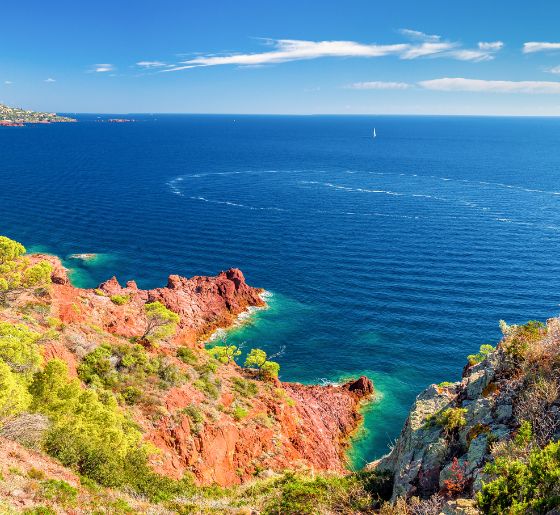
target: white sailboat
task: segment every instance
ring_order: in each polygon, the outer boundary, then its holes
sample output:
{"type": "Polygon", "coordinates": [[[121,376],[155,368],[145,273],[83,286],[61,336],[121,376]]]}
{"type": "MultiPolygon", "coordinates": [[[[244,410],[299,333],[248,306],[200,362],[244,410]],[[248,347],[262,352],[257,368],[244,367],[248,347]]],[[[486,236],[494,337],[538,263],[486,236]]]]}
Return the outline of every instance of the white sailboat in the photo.
{"type": "Polygon", "coordinates": [[[376,135],[376,130],[374,127],[372,134],[372,138],[376,139],[374,138],[378,137],[376,135]]]}

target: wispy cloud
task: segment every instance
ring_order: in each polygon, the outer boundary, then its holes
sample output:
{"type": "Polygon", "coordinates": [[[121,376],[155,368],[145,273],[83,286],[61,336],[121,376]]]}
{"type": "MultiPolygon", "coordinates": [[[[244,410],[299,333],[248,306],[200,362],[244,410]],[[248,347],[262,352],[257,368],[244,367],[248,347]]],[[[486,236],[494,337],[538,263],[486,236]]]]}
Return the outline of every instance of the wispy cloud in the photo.
{"type": "Polygon", "coordinates": [[[560,82],[540,81],[519,81],[489,80],[458,78],[441,78],[431,80],[421,81],[417,84],[426,89],[438,91],[456,91],[479,92],[508,93],[547,94],[560,94],[560,82]]]}
{"type": "Polygon", "coordinates": [[[525,42],[523,46],[523,53],[527,54],[532,53],[538,52],[549,51],[560,50],[560,42],[525,42]]]}
{"type": "Polygon", "coordinates": [[[13,83],[13,82],[9,80],[5,80],[4,83],[6,85],[12,85],[13,83]]]}
{"type": "Polygon", "coordinates": [[[115,70],[115,69],[114,65],[108,63],[104,63],[102,64],[98,64],[92,65],[90,69],[87,71],[97,73],[102,73],[111,72],[115,70]]]}
{"type": "Polygon", "coordinates": [[[47,83],[52,83],[56,82],[56,80],[52,78],[48,78],[43,81],[47,83]]]}
{"type": "Polygon", "coordinates": [[[403,29],[399,29],[399,33],[408,38],[414,40],[425,41],[436,42],[442,39],[440,35],[431,35],[420,31],[404,28],[403,29]]]}
{"type": "Polygon", "coordinates": [[[410,83],[400,82],[372,81],[367,82],[358,82],[348,85],[346,89],[367,90],[403,90],[408,89],[413,86],[410,83]]]}
{"type": "Polygon", "coordinates": [[[559,65],[557,66],[556,66],[549,68],[544,71],[547,71],[549,73],[556,74],[560,74],[560,65],[559,65]]]}
{"type": "Polygon", "coordinates": [[[136,66],[143,68],[150,69],[155,68],[159,68],[163,67],[168,66],[166,63],[159,61],[140,61],[136,63],[136,66]]]}
{"type": "Polygon", "coordinates": [[[269,39],[263,41],[273,49],[265,52],[247,53],[233,53],[222,55],[208,54],[195,57],[178,63],[160,71],[169,72],[201,67],[228,65],[247,66],[256,66],[283,63],[292,61],[307,60],[329,57],[347,58],[352,57],[371,58],[387,56],[393,56],[403,59],[414,59],[424,57],[444,57],[466,61],[479,61],[492,59],[495,53],[501,49],[500,42],[486,43],[480,43],[477,49],[462,49],[460,43],[454,42],[442,41],[440,36],[426,34],[408,29],[402,29],[400,34],[405,34],[408,39],[415,39],[411,42],[391,44],[369,44],[352,41],[317,41],[282,39],[277,40],[269,39]]]}
{"type": "Polygon", "coordinates": [[[500,50],[504,47],[504,43],[501,41],[496,41],[492,42],[479,42],[477,47],[481,50],[499,51],[500,50]]]}

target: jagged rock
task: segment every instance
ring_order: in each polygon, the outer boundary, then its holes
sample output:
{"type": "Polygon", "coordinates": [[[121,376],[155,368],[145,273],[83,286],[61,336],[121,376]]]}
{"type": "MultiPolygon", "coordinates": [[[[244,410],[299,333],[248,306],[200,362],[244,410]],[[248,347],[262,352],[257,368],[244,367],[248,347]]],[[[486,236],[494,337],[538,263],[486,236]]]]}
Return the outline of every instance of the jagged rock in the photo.
{"type": "Polygon", "coordinates": [[[360,398],[369,396],[374,393],[374,386],[372,381],[368,377],[362,376],[358,379],[347,383],[342,386],[349,391],[355,394],[360,398]]]}

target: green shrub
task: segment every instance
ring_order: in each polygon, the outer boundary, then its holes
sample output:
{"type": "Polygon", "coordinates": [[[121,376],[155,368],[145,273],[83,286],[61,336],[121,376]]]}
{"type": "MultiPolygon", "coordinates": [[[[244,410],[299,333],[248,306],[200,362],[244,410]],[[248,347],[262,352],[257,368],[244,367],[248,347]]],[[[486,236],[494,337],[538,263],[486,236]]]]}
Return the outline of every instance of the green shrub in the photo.
{"type": "Polygon", "coordinates": [[[52,508],[44,506],[38,506],[36,507],[24,510],[22,514],[29,515],[56,515],[56,513],[52,508]]]}
{"type": "Polygon", "coordinates": [[[204,393],[209,397],[214,399],[218,399],[220,392],[219,386],[207,377],[202,377],[194,382],[193,386],[199,390],[204,393]]]}
{"type": "Polygon", "coordinates": [[[109,395],[100,396],[94,391],[82,389],[79,380],[69,380],[66,363],[56,359],[48,362],[44,370],[36,373],[30,389],[33,396],[32,409],[49,417],[53,422],[45,437],[45,450],[61,462],[105,486],[117,486],[126,481],[126,467],[130,460],[130,456],[138,453],[143,454],[141,443],[141,435],[133,423],[121,413],[113,396],[109,395]]]}
{"type": "Polygon", "coordinates": [[[232,380],[232,389],[244,398],[250,398],[255,396],[258,392],[258,388],[255,382],[250,380],[246,380],[240,377],[234,377],[232,380]]]}
{"type": "Polygon", "coordinates": [[[31,401],[31,397],[27,390],[27,386],[20,375],[13,372],[4,362],[0,360],[0,427],[4,419],[17,415],[27,410],[31,401]]]}
{"type": "Polygon", "coordinates": [[[270,485],[271,492],[262,511],[263,515],[314,515],[320,513],[372,513],[372,508],[377,494],[373,490],[374,481],[368,482],[358,475],[342,476],[322,476],[311,478],[291,473],[287,473],[270,485]],[[368,486],[372,489],[368,492],[368,486]]]}
{"type": "Polygon", "coordinates": [[[527,462],[507,457],[500,457],[485,467],[485,473],[494,478],[491,482],[483,483],[483,487],[477,498],[479,506],[484,512],[492,515],[505,514],[545,513],[560,506],[560,442],[552,442],[542,449],[536,448],[530,452],[527,462]]]}
{"type": "Polygon", "coordinates": [[[45,473],[41,470],[34,468],[32,468],[28,470],[27,475],[30,479],[34,479],[39,480],[45,479],[45,473]]]}
{"type": "Polygon", "coordinates": [[[130,301],[130,297],[127,295],[115,294],[110,297],[111,302],[112,302],[117,305],[122,305],[126,304],[130,301]]]}
{"type": "Polygon", "coordinates": [[[180,347],[177,351],[177,357],[183,362],[190,365],[197,365],[198,359],[196,353],[191,349],[187,347],[180,347]]]}
{"type": "Polygon", "coordinates": [[[133,386],[126,386],[122,392],[122,395],[127,405],[132,405],[137,404],[142,397],[143,392],[140,388],[133,386]]]}
{"type": "Polygon", "coordinates": [[[220,345],[209,348],[207,351],[212,357],[221,363],[226,364],[230,363],[235,362],[235,358],[241,355],[241,350],[239,350],[237,346],[233,345],[229,345],[220,345]]]}
{"type": "Polygon", "coordinates": [[[232,412],[233,417],[236,421],[240,421],[248,415],[248,411],[247,409],[240,406],[235,406],[232,412]]]}
{"type": "Polygon", "coordinates": [[[273,378],[278,377],[280,366],[277,362],[271,361],[269,360],[266,352],[260,349],[252,349],[248,354],[245,361],[245,366],[249,368],[254,368],[259,371],[259,375],[263,378],[273,378]]]}
{"type": "Polygon", "coordinates": [[[476,354],[472,354],[467,357],[469,365],[472,366],[482,362],[489,354],[495,350],[493,346],[486,344],[480,346],[479,352],[476,354]]]}
{"type": "Polygon", "coordinates": [[[44,498],[55,501],[65,506],[71,505],[76,501],[78,493],[77,489],[71,486],[70,484],[63,480],[49,479],[50,480],[43,481],[41,485],[41,492],[44,498]]]}
{"type": "Polygon", "coordinates": [[[198,407],[193,404],[191,404],[185,408],[184,407],[183,413],[187,415],[195,426],[200,426],[204,421],[204,416],[202,412],[198,407]]]}
{"type": "Polygon", "coordinates": [[[520,361],[524,359],[529,346],[539,340],[546,331],[546,327],[545,324],[539,321],[532,320],[521,326],[516,326],[512,331],[511,337],[506,341],[505,348],[506,354],[515,360],[520,361]]]}
{"type": "Polygon", "coordinates": [[[147,321],[146,327],[141,339],[146,340],[152,343],[161,339],[171,336],[175,331],[177,325],[180,319],[178,315],[164,306],[161,302],[153,302],[145,304],[144,309],[146,315],[147,321]]]}
{"type": "Polygon", "coordinates": [[[444,429],[446,433],[451,433],[466,425],[466,420],[465,415],[468,409],[464,408],[448,408],[437,412],[431,421],[444,429]]]}
{"type": "Polygon", "coordinates": [[[22,324],[13,324],[5,322],[0,322],[0,359],[9,366],[13,371],[21,374],[30,379],[32,374],[37,368],[41,361],[41,356],[38,347],[36,343],[40,337],[39,333],[32,331],[26,326],[22,324]]]}

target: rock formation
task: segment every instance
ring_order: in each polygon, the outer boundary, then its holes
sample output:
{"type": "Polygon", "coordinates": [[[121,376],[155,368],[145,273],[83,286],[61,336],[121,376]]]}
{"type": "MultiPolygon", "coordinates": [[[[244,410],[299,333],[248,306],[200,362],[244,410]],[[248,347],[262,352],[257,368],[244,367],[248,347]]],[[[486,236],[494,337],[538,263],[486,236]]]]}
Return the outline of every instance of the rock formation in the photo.
{"type": "Polygon", "coordinates": [[[176,479],[190,472],[199,484],[231,485],[242,482],[265,470],[279,471],[289,468],[298,468],[346,472],[345,451],[348,439],[361,421],[360,402],[373,394],[373,384],[365,376],[340,386],[306,386],[301,384],[254,380],[254,375],[233,363],[222,365],[208,373],[208,355],[204,349],[203,340],[216,329],[230,326],[248,307],[264,307],[263,290],[249,286],[240,270],[231,269],[213,277],[194,277],[189,279],[175,275],[170,276],[165,287],[142,291],[132,280],[123,287],[114,276],[96,289],[82,289],[72,286],[59,260],[53,256],[37,255],[34,260],[48,259],[53,265],[53,285],[50,293],[51,313],[65,325],[61,339],[44,345],[43,352],[46,359],[57,357],[67,362],[74,377],[80,360],[102,343],[121,344],[142,334],[146,325],[145,303],[158,301],[180,316],[180,321],[174,338],[148,350],[154,355],[161,356],[192,379],[165,391],[153,389],[151,404],[132,407],[132,414],[144,434],[145,440],[155,445],[161,451],[150,460],[155,470],[176,479]],[[186,365],[177,358],[177,348],[188,346],[194,354],[195,365],[186,365]],[[235,390],[248,382],[256,386],[250,399],[235,390]],[[216,392],[204,392],[204,386],[209,376],[216,392]],[[199,412],[200,421],[192,416],[193,411],[199,412]],[[115,296],[126,301],[121,304],[115,302],[115,296]]]}

